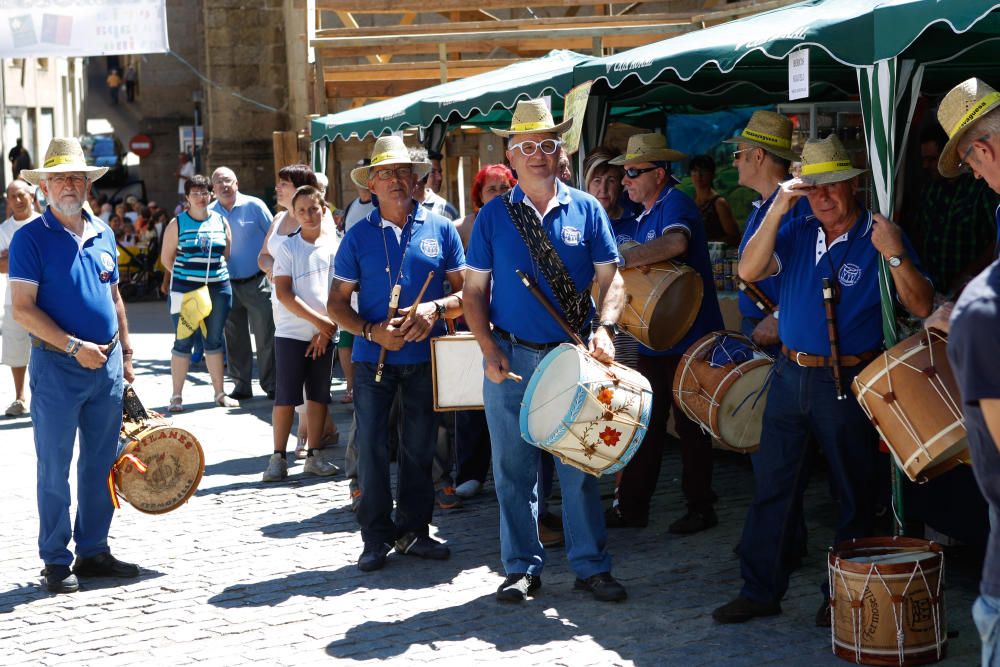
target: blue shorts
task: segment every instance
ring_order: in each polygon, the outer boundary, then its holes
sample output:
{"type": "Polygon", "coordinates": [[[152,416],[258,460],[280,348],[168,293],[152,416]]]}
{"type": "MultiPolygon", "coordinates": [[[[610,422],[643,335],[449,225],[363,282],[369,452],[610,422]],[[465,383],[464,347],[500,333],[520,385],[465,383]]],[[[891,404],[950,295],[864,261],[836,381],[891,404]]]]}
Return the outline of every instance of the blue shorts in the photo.
{"type": "Polygon", "coordinates": [[[288,338],[274,337],[275,364],[277,371],[274,405],[279,406],[296,406],[302,404],[304,391],[306,400],[326,404],[330,403],[330,384],[335,346],[331,342],[321,357],[314,359],[305,355],[309,342],[288,338]]]}

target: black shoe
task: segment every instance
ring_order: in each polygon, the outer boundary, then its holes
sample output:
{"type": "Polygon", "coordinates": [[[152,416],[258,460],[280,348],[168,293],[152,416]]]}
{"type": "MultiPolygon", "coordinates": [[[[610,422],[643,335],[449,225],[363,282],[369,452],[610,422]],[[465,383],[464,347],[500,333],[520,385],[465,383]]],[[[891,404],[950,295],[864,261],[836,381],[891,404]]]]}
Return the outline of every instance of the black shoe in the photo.
{"type": "Polygon", "coordinates": [[[511,574],[507,576],[496,592],[496,600],[502,602],[521,602],[529,595],[538,590],[541,586],[541,580],[540,576],[523,573],[511,574]]]}
{"type": "Polygon", "coordinates": [[[563,526],[562,515],[546,511],[539,519],[538,521],[540,525],[544,525],[548,530],[560,533],[564,532],[563,526]]]}
{"type": "Polygon", "coordinates": [[[252,399],[252,392],[248,391],[237,391],[235,390],[229,394],[229,397],[235,400],[247,400],[252,399]]]}
{"type": "Polygon", "coordinates": [[[605,522],[607,528],[643,528],[648,526],[648,517],[640,519],[632,518],[627,518],[615,507],[609,507],[605,514],[605,522]]]}
{"type": "Polygon", "coordinates": [[[739,595],[736,599],[714,610],[711,615],[715,621],[721,624],[729,624],[746,622],[754,618],[777,615],[781,613],[780,603],[759,603],[739,595]]]}
{"type": "Polygon", "coordinates": [[[409,533],[395,540],[395,550],[401,554],[414,556],[425,559],[440,560],[447,560],[450,556],[450,550],[446,545],[427,536],[419,536],[413,533],[409,533]]]}
{"type": "Polygon", "coordinates": [[[139,576],[140,572],[137,565],[117,560],[109,551],[90,558],[77,558],[72,570],[78,577],[102,577],[135,578],[139,576]]]}
{"type": "Polygon", "coordinates": [[[828,628],[831,626],[831,606],[828,598],[824,597],[821,605],[817,611],[815,619],[815,623],[817,627],[828,628]]]}
{"type": "Polygon", "coordinates": [[[267,391],[266,394],[267,399],[272,401],[275,400],[275,392],[273,391],[267,391]]]}
{"type": "Polygon", "coordinates": [[[692,534],[706,530],[715,526],[718,524],[718,519],[713,509],[709,508],[707,510],[701,511],[688,510],[688,513],[670,525],[668,529],[670,533],[683,535],[692,534]]]}
{"type": "Polygon", "coordinates": [[[586,579],[577,578],[574,584],[574,590],[590,592],[596,600],[612,602],[623,601],[627,598],[627,590],[607,572],[603,572],[594,575],[586,579]]]}
{"type": "Polygon", "coordinates": [[[79,590],[79,585],[77,577],[72,572],[69,566],[63,565],[46,565],[41,573],[45,580],[46,587],[49,592],[56,593],[71,593],[79,590]]]}
{"type": "Polygon", "coordinates": [[[385,566],[388,554],[391,548],[388,544],[382,543],[374,543],[372,544],[366,544],[362,553],[358,561],[358,568],[362,571],[369,572],[381,569],[385,566]]]}

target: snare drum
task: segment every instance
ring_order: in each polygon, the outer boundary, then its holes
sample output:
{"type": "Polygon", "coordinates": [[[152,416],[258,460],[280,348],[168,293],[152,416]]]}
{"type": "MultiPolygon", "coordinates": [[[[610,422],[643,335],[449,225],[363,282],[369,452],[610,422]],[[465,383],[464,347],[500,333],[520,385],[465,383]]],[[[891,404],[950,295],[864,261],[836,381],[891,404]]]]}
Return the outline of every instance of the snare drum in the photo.
{"type": "Polygon", "coordinates": [[[748,338],[736,332],[722,331],[708,334],[697,341],[686,351],[675,373],[673,387],[675,401],[685,415],[700,425],[727,448],[743,453],[751,453],[759,447],[764,410],[774,361],[748,338]]]}
{"type": "Polygon", "coordinates": [[[173,510],[185,503],[196,491],[204,470],[204,453],[197,439],[188,431],[173,426],[165,419],[154,417],[140,422],[122,421],[117,458],[110,471],[108,482],[114,504],[118,506],[117,497],[122,497],[139,511],[151,514],[162,514],[173,510]]]}
{"type": "Polygon", "coordinates": [[[914,665],[935,662],[944,658],[947,638],[944,598],[944,556],[940,545],[920,539],[899,537],[875,537],[844,542],[831,549],[828,560],[831,613],[832,649],[838,657],[860,664],[887,665],[914,665]]]}
{"type": "Polygon", "coordinates": [[[431,354],[433,389],[433,409],[438,412],[462,410],[484,410],[483,387],[485,375],[481,349],[473,334],[467,331],[455,334],[431,338],[431,354]]]}
{"type": "Polygon", "coordinates": [[[549,352],[535,370],[525,391],[520,410],[520,428],[522,436],[527,442],[553,454],[563,462],[594,476],[613,473],[628,463],[639,447],[648,427],[653,397],[649,381],[637,371],[615,363],[608,365],[596,360],[580,347],[564,343],[549,352]]]}
{"type": "Polygon", "coordinates": [[[855,377],[852,388],[862,408],[892,452],[897,464],[912,481],[924,482],[970,459],[957,385],[946,355],[947,337],[937,330],[925,329],[897,344],[872,362],[855,377]]]}

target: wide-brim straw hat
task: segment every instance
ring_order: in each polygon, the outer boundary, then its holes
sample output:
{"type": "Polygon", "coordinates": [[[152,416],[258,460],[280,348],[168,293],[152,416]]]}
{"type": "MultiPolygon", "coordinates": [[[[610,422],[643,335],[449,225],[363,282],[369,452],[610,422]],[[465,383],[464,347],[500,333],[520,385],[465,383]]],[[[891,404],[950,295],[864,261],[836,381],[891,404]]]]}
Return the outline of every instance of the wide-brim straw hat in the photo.
{"type": "Polygon", "coordinates": [[[836,135],[830,135],[824,139],[807,141],[803,148],[801,159],[802,165],[800,175],[802,179],[817,185],[829,184],[847,180],[864,173],[868,170],[854,167],[848,152],[836,135]]]}
{"type": "Polygon", "coordinates": [[[41,168],[21,171],[19,176],[35,186],[46,174],[76,172],[82,172],[92,181],[97,180],[108,171],[108,167],[102,167],[87,164],[85,155],[79,140],[75,138],[55,137],[50,142],[41,168]]]}
{"type": "Polygon", "coordinates": [[[937,115],[940,124],[947,134],[949,138],[940,155],[938,165],[939,172],[950,179],[957,176],[962,172],[959,166],[960,158],[957,153],[958,144],[975,122],[1000,105],[1000,93],[980,79],[974,77],[955,86],[945,97],[940,104],[937,115]]]}
{"type": "Polygon", "coordinates": [[[553,133],[560,134],[568,129],[572,124],[572,119],[567,119],[560,123],[556,124],[553,119],[550,109],[543,99],[520,100],[516,106],[512,118],[510,128],[506,130],[495,128],[490,128],[493,133],[502,137],[509,137],[523,134],[540,133],[553,133]]]}
{"type": "Polygon", "coordinates": [[[781,114],[772,111],[758,110],[753,113],[747,125],[741,133],[734,137],[726,140],[722,143],[743,144],[761,148],[781,158],[791,161],[799,161],[799,156],[791,150],[793,127],[791,120],[781,114]]]}
{"type": "Polygon", "coordinates": [[[401,164],[410,164],[418,178],[422,178],[429,173],[431,166],[430,161],[414,162],[402,138],[394,135],[377,138],[373,148],[370,165],[358,167],[351,171],[351,180],[367,189],[371,169],[378,166],[401,164]]]}
{"type": "Polygon", "coordinates": [[[667,147],[667,139],[665,135],[657,133],[644,133],[634,135],[629,138],[625,153],[609,161],[609,164],[618,165],[625,165],[638,163],[662,161],[671,162],[685,159],[687,155],[679,151],[667,147]]]}

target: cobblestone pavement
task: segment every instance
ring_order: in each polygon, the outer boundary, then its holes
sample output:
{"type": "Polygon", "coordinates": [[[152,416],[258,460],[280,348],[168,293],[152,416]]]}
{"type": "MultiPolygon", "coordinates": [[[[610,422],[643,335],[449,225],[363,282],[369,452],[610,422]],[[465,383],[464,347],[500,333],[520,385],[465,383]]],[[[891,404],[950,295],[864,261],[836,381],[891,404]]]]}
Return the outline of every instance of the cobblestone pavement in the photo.
{"type": "MultiPolygon", "coordinates": [[[[748,460],[720,451],[715,476],[720,525],[711,531],[690,537],[668,536],[666,526],[681,510],[677,452],[668,453],[650,527],[611,532],[609,539],[617,575],[630,590],[627,603],[603,605],[572,591],[573,578],[561,550],[551,550],[539,596],[521,605],[501,606],[492,597],[500,578],[497,505],[491,487],[460,510],[435,511],[435,533],[452,546],[451,560],[431,563],[392,554],[385,570],[365,575],[354,567],[361,545],[344,478],[303,478],[296,463],[286,484],[260,483],[270,445],[270,404],[262,395],[231,411],[212,406],[207,374],[201,372],[185,387],[186,411],[174,422],[198,436],[208,462],[199,492],[186,506],[164,516],[143,515],[125,504],[112,524],[112,552],[144,568],[136,581],[84,580],[80,593],[52,597],[40,585],[36,547],[35,462],[29,420],[0,420],[4,478],[0,493],[0,664],[72,665],[261,664],[367,663],[464,665],[503,662],[521,665],[837,665],[845,663],[831,655],[829,631],[813,627],[819,584],[826,577],[823,540],[830,535],[834,509],[824,479],[814,479],[807,498],[811,545],[806,565],[794,574],[782,615],[739,626],[719,626],[710,619],[710,610],[734,596],[739,587],[738,563],[732,552],[753,486],[748,460]]],[[[147,406],[162,410],[169,395],[169,323],[160,304],[130,304],[139,377],[134,384],[147,406]]],[[[969,615],[979,573],[973,558],[949,560],[947,605],[952,638],[945,664],[970,665],[978,661],[978,640],[969,615]]],[[[334,413],[346,443],[350,409],[335,402],[334,413]]],[[[9,374],[0,370],[0,405],[12,400],[9,374]]]]}

